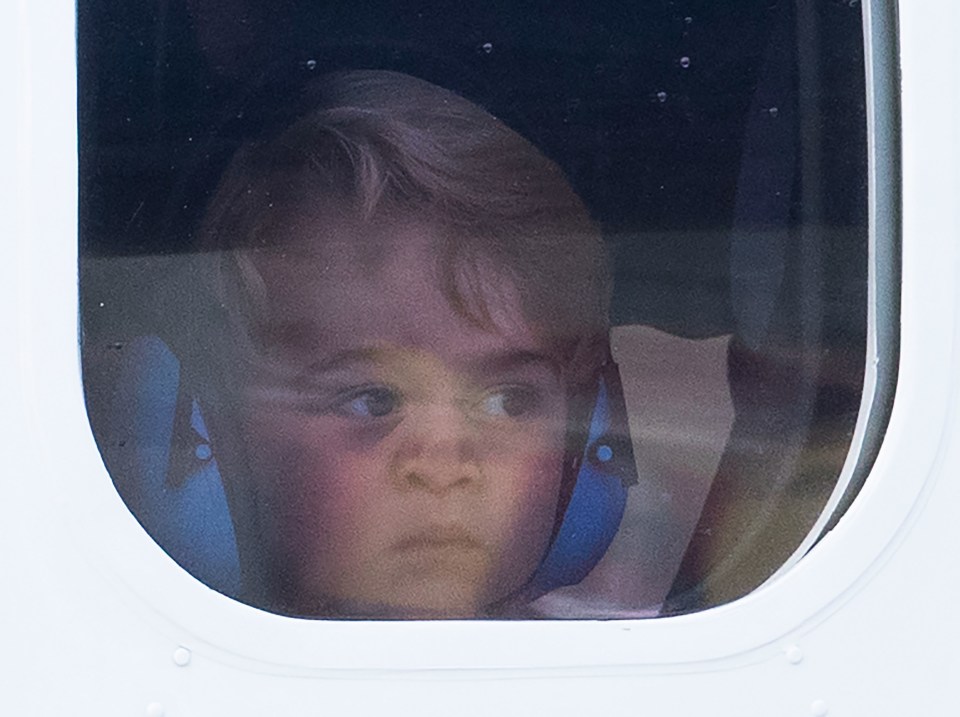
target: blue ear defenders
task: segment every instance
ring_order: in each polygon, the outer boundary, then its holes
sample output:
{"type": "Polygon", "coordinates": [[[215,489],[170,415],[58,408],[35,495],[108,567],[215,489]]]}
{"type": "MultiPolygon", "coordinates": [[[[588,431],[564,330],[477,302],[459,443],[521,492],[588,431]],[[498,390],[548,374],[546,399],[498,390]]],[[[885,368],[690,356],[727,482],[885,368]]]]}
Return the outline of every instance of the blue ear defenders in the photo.
{"type": "Polygon", "coordinates": [[[120,369],[109,418],[111,425],[100,448],[121,497],[147,532],[178,564],[211,588],[231,596],[240,595],[240,570],[234,530],[218,468],[209,446],[207,433],[196,401],[181,394],[180,362],[160,338],[147,335],[123,344],[123,364],[120,369]]]}
{"type": "MultiPolygon", "coordinates": [[[[119,493],[148,533],[179,564],[210,587],[230,596],[240,595],[240,569],[234,532],[220,476],[197,400],[181,395],[180,362],[161,339],[149,335],[128,343],[112,412],[116,424],[126,435],[102,449],[111,468],[119,493]]],[[[583,450],[575,464],[576,476],[566,509],[547,554],[521,594],[528,601],[557,588],[579,583],[601,559],[614,538],[624,512],[628,486],[637,481],[624,400],[616,364],[609,362],[602,372],[583,450]]]]}

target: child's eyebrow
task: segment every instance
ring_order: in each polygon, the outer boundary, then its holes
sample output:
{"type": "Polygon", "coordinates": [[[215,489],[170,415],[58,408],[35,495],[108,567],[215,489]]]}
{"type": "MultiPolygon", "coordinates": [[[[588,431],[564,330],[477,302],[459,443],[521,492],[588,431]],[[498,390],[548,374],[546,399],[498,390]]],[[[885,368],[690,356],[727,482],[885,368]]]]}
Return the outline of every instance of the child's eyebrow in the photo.
{"type": "Polygon", "coordinates": [[[365,347],[341,351],[312,364],[308,368],[308,374],[320,374],[333,372],[356,364],[371,363],[376,363],[383,360],[388,352],[381,348],[365,347]]]}
{"type": "Polygon", "coordinates": [[[508,350],[491,353],[468,362],[468,368],[471,373],[482,375],[492,375],[503,374],[528,368],[547,370],[558,379],[563,372],[557,362],[548,355],[534,351],[524,350],[508,350]]]}
{"type": "MultiPolygon", "coordinates": [[[[466,372],[474,376],[487,376],[504,374],[529,368],[545,370],[558,379],[562,372],[556,361],[547,355],[540,352],[525,350],[496,351],[467,359],[461,366],[466,372]]],[[[360,364],[381,364],[397,360],[407,352],[400,349],[393,349],[378,347],[361,347],[341,351],[312,364],[308,368],[307,372],[311,375],[330,373],[360,364]]]]}

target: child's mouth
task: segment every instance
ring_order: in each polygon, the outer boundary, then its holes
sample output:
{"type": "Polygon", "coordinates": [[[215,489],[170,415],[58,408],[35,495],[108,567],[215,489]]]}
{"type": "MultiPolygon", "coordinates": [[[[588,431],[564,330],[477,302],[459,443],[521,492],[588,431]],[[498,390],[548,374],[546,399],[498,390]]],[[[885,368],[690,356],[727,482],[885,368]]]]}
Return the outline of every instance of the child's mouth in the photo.
{"type": "Polygon", "coordinates": [[[398,552],[409,552],[442,550],[484,550],[484,544],[473,536],[467,529],[460,526],[443,526],[437,525],[415,532],[400,539],[394,546],[394,550],[398,552]]]}

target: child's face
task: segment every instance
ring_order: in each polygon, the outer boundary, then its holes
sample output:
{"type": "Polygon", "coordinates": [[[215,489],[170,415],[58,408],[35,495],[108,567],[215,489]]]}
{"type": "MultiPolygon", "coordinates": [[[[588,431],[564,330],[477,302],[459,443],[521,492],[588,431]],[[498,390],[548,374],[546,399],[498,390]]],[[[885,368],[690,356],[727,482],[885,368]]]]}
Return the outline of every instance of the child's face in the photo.
{"type": "Polygon", "coordinates": [[[271,569],[280,575],[286,602],[302,613],[408,617],[470,617],[521,587],[535,570],[547,547],[555,520],[563,466],[567,411],[565,385],[559,368],[522,317],[510,287],[491,275],[491,306],[496,328],[480,328],[455,312],[437,286],[430,254],[435,242],[430,228],[410,224],[360,229],[347,223],[325,227],[322,249],[303,249],[316,241],[307,222],[282,249],[256,255],[252,260],[265,284],[268,309],[259,331],[266,348],[244,391],[240,424],[259,507],[257,532],[269,545],[271,569]],[[374,267],[363,254],[379,246],[374,267]]]}

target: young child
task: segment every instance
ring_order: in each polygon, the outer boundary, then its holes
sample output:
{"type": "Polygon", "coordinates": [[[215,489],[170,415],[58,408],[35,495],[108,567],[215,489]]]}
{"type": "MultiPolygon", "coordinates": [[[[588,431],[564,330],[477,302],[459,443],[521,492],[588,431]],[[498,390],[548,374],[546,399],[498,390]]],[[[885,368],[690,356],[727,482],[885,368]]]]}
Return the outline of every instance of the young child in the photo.
{"type": "Polygon", "coordinates": [[[396,72],[359,71],[327,75],[314,88],[313,109],[274,139],[245,147],[237,154],[210,202],[200,236],[202,276],[215,293],[206,313],[198,305],[178,347],[186,377],[199,397],[235,526],[246,602],[278,612],[304,616],[419,618],[488,616],[515,611],[557,531],[574,482],[601,369],[608,358],[608,270],[601,237],[559,169],[522,138],[481,108],[444,89],[396,72]]]}

